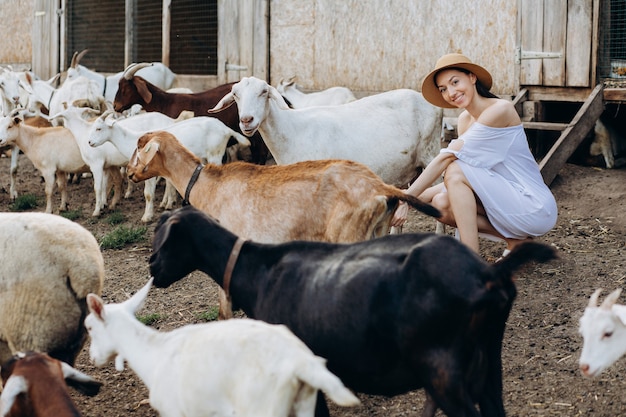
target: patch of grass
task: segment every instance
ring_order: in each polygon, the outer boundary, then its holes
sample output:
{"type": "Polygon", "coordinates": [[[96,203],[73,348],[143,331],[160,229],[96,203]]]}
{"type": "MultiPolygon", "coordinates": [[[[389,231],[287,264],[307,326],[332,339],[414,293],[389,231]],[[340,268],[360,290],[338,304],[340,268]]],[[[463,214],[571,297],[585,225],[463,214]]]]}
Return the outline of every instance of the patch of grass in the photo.
{"type": "Polygon", "coordinates": [[[122,225],[118,227],[111,232],[107,234],[100,239],[100,245],[102,249],[120,249],[129,244],[145,240],[145,235],[147,231],[147,227],[130,228],[122,225]]]}
{"type": "Polygon", "coordinates": [[[215,307],[211,307],[208,311],[202,312],[196,315],[196,319],[206,322],[208,322],[217,320],[219,311],[219,308],[214,306],[215,307]]]}
{"type": "Polygon", "coordinates": [[[143,315],[138,315],[137,318],[139,321],[145,325],[150,326],[154,324],[160,320],[164,318],[164,316],[158,313],[153,313],[149,314],[143,315]]]}
{"type": "Polygon", "coordinates": [[[77,219],[82,217],[82,212],[79,208],[74,210],[70,210],[62,212],[59,214],[63,217],[73,221],[77,219]]]}
{"type": "Polygon", "coordinates": [[[116,225],[122,223],[126,220],[126,217],[122,213],[118,211],[114,211],[107,217],[106,222],[111,225],[116,225]]]}
{"type": "Polygon", "coordinates": [[[23,211],[32,209],[38,207],[38,201],[36,196],[32,194],[25,194],[20,196],[11,204],[10,209],[12,211],[23,211]]]}

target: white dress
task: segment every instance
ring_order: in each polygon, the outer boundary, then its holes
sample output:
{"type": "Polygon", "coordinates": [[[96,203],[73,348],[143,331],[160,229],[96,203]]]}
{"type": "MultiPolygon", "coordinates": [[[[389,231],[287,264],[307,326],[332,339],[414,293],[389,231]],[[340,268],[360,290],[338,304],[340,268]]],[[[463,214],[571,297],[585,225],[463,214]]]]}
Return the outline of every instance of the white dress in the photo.
{"type": "Polygon", "coordinates": [[[530,151],[524,129],[522,125],[500,128],[491,127],[474,122],[466,132],[458,138],[464,141],[463,147],[458,151],[442,148],[441,153],[453,153],[457,158],[457,162],[484,207],[489,220],[496,230],[506,238],[524,239],[530,236],[541,236],[553,228],[557,219],[557,206],[553,194],[543,180],[538,165],[530,151]]]}

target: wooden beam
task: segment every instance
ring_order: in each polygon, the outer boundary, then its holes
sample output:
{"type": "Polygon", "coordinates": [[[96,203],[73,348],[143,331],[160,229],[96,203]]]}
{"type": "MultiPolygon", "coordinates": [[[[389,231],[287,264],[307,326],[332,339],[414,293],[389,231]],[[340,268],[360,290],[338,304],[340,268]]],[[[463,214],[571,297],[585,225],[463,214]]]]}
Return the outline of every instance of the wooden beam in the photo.
{"type": "Polygon", "coordinates": [[[626,88],[605,88],[604,91],[603,96],[604,94],[604,100],[609,101],[626,101],[626,88]]]}
{"type": "Polygon", "coordinates": [[[528,90],[524,88],[519,91],[519,92],[512,102],[516,109],[516,110],[520,116],[523,116],[523,112],[522,103],[527,100],[528,90]]]}
{"type": "Polygon", "coordinates": [[[528,90],[528,101],[550,101],[579,102],[584,102],[592,91],[592,89],[590,88],[552,87],[525,86],[528,90]]]}
{"type": "Polygon", "coordinates": [[[562,123],[540,122],[523,122],[524,129],[539,130],[558,131],[562,131],[571,125],[568,123],[562,123]]]}
{"type": "Polygon", "coordinates": [[[566,162],[592,128],[604,110],[603,96],[602,91],[603,89],[601,84],[596,86],[575,116],[570,124],[563,132],[549,151],[539,164],[542,175],[545,183],[550,185],[560,170],[566,162]]]}

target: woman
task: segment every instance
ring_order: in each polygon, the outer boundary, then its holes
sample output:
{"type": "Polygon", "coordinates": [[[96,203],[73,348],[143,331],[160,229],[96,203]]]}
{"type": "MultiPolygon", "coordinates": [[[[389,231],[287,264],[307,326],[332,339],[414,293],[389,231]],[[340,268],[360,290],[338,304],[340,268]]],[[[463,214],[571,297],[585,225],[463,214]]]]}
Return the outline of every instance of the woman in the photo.
{"type": "MultiPolygon", "coordinates": [[[[458,139],[454,140],[434,158],[417,179],[405,192],[432,204],[442,212],[441,222],[456,227],[461,241],[475,251],[479,251],[479,233],[504,240],[507,245],[503,255],[507,255],[516,245],[528,239],[545,234],[555,226],[557,215],[557,206],[553,195],[544,182],[537,164],[529,149],[524,129],[512,102],[500,98],[489,92],[493,81],[490,73],[482,67],[473,63],[463,55],[454,53],[442,56],[437,62],[435,69],[425,77],[422,87],[422,95],[433,105],[444,108],[460,108],[465,110],[458,117],[458,139]],[[444,173],[443,184],[431,185],[444,173]]],[[[406,220],[409,207],[405,204],[400,204],[392,221],[392,226],[401,226],[406,220]]]]}

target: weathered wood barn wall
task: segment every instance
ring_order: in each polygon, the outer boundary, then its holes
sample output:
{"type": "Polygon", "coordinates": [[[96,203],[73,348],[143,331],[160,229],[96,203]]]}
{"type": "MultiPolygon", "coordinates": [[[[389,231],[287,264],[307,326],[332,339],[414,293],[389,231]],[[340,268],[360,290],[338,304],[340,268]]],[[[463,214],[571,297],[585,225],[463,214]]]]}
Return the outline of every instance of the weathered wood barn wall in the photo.
{"type": "Polygon", "coordinates": [[[0,65],[5,65],[9,64],[17,68],[30,67],[32,59],[32,40],[31,32],[33,27],[34,9],[34,4],[33,0],[0,0],[0,35],[0,65]]]}
{"type": "MultiPolygon", "coordinates": [[[[431,68],[440,55],[451,51],[462,52],[491,70],[495,78],[494,92],[515,95],[519,83],[515,60],[519,11],[522,3],[530,1],[493,0],[468,2],[460,0],[440,0],[434,1],[412,0],[403,1],[381,0],[266,0],[267,10],[257,7],[252,18],[245,17],[249,0],[219,0],[218,7],[240,11],[221,17],[220,25],[250,32],[264,28],[256,22],[265,19],[268,32],[266,77],[274,84],[281,78],[297,75],[300,84],[306,89],[316,90],[335,85],[345,85],[364,94],[402,87],[419,89],[421,79],[431,68]]],[[[41,19],[34,7],[36,0],[0,0],[0,12],[8,24],[2,25],[3,39],[0,55],[0,63],[33,62],[31,36],[36,50],[45,32],[35,26],[37,19],[41,19]]],[[[227,77],[253,75],[250,71],[239,71],[227,77]]],[[[581,2],[590,4],[591,0],[569,0],[569,3],[581,2]]],[[[226,49],[233,50],[232,40],[226,49]]],[[[544,4],[537,0],[531,2],[544,4]]]]}
{"type": "Polygon", "coordinates": [[[427,1],[360,0],[326,0],[292,1],[271,1],[270,41],[271,73],[274,83],[282,77],[297,75],[300,84],[307,89],[317,90],[334,85],[345,85],[357,91],[370,93],[403,87],[419,89],[422,78],[431,70],[439,56],[449,52],[462,52],[491,70],[495,79],[494,90],[501,94],[515,94],[517,86],[515,71],[515,56],[517,13],[517,2],[508,0],[472,1],[447,0],[427,1]]]}

